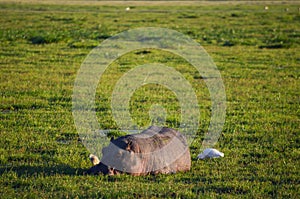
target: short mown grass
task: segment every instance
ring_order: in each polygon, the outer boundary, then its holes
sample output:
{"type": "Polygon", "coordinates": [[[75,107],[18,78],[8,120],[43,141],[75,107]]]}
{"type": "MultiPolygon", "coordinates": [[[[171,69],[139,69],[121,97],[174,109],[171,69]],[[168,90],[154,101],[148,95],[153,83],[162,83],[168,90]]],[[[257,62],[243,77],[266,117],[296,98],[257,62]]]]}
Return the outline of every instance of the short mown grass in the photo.
{"type": "MultiPolygon", "coordinates": [[[[52,5],[0,3],[0,24],[0,89],[1,93],[0,114],[0,194],[1,198],[213,198],[242,198],[298,198],[300,193],[300,161],[300,113],[299,84],[300,72],[300,34],[298,5],[288,4],[273,4],[266,11],[262,5],[246,4],[241,5],[179,6],[162,7],[148,6],[135,6],[127,13],[124,6],[52,5]],[[203,79],[184,59],[170,53],[152,49],[144,49],[127,54],[116,60],[108,69],[99,83],[96,95],[96,109],[99,123],[103,129],[117,129],[117,124],[113,121],[110,106],[111,93],[119,78],[129,70],[139,65],[149,63],[163,63],[178,70],[193,85],[198,98],[201,116],[198,137],[190,147],[192,156],[192,168],[190,172],[167,175],[133,177],[128,175],[112,176],[87,176],[82,173],[91,166],[88,159],[89,152],[83,145],[75,127],[72,112],[72,91],[77,72],[88,53],[105,39],[120,32],[137,27],[163,27],[173,29],[189,36],[202,45],[213,59],[220,71],[225,85],[227,100],[226,122],[216,147],[226,154],[224,158],[201,161],[195,159],[201,147],[201,141],[208,129],[211,111],[211,104],[209,94],[203,79]]],[[[166,126],[178,128],[180,117],[179,105],[175,95],[163,86],[157,85],[145,85],[137,90],[132,97],[130,104],[132,116],[138,124],[145,125],[150,122],[149,111],[153,104],[161,104],[167,111],[166,126]]]]}

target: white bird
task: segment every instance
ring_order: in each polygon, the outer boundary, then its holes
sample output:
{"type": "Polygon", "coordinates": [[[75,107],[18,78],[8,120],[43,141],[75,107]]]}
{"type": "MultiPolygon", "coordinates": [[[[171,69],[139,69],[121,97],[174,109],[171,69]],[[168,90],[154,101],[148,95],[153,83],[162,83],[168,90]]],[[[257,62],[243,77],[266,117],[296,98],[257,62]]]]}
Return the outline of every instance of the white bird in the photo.
{"type": "Polygon", "coordinates": [[[224,157],[224,153],[221,152],[215,149],[211,148],[208,148],[206,149],[196,157],[199,159],[211,158],[215,158],[224,157]]]}
{"type": "Polygon", "coordinates": [[[130,7],[128,7],[124,10],[129,11],[130,9],[130,7]]]}
{"type": "Polygon", "coordinates": [[[98,157],[92,154],[90,154],[89,157],[90,160],[94,166],[100,163],[100,161],[98,157]]]}

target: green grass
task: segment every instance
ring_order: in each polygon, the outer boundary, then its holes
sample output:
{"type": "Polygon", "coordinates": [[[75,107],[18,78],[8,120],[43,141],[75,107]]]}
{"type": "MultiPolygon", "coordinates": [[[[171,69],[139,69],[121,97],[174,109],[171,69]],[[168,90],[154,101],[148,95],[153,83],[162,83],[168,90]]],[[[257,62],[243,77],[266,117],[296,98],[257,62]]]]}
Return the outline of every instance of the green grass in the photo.
{"type": "MultiPolygon", "coordinates": [[[[260,5],[227,5],[167,7],[137,6],[125,13],[125,6],[95,6],[18,4],[0,3],[0,17],[0,89],[1,93],[0,114],[0,198],[178,198],[242,198],[297,198],[300,194],[300,126],[300,101],[299,96],[300,80],[300,34],[298,5],[271,5],[267,11],[260,5]],[[190,148],[192,155],[192,168],[190,172],[167,175],[136,177],[126,175],[116,176],[84,176],[83,171],[90,167],[87,150],[81,143],[74,124],[72,113],[72,91],[77,72],[81,64],[90,51],[105,39],[118,33],[132,28],[149,26],[170,28],[186,34],[202,45],[213,59],[220,71],[225,85],[227,100],[226,122],[222,134],[216,147],[226,154],[224,158],[197,162],[196,157],[201,147],[201,140],[209,125],[211,104],[208,92],[204,82],[194,69],[178,56],[157,50],[140,51],[127,54],[115,61],[105,73],[98,87],[96,98],[96,109],[99,122],[104,129],[117,128],[110,111],[110,94],[118,79],[127,71],[141,64],[152,63],[163,63],[175,68],[192,84],[195,89],[199,102],[201,116],[199,137],[190,148]]],[[[176,128],[180,120],[177,97],[162,86],[148,85],[138,89],[133,96],[130,104],[132,116],[141,126],[150,122],[148,112],[152,104],[162,103],[168,112],[167,125],[176,128]]]]}

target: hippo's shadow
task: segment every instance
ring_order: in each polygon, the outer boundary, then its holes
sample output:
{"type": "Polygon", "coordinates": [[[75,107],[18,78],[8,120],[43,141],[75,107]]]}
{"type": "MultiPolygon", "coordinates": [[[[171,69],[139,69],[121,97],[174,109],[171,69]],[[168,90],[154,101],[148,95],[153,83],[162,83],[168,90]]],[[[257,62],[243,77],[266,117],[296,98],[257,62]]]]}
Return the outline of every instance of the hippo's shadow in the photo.
{"type": "Polygon", "coordinates": [[[0,169],[0,176],[4,173],[12,171],[16,173],[19,176],[33,176],[39,174],[43,174],[47,176],[58,175],[56,174],[67,175],[84,175],[86,170],[81,168],[75,168],[71,167],[68,165],[50,165],[52,166],[46,165],[39,165],[35,166],[27,165],[19,165],[17,166],[1,166],[0,169]]]}

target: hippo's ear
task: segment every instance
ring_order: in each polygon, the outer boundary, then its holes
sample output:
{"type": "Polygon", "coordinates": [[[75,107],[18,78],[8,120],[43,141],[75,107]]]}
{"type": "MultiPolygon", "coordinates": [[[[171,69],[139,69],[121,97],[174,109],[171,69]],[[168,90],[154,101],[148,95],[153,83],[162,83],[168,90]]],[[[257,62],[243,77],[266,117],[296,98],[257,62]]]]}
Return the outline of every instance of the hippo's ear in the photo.
{"type": "Polygon", "coordinates": [[[114,168],[110,167],[108,167],[108,175],[114,175],[115,172],[113,171],[115,171],[114,168]]]}
{"type": "Polygon", "coordinates": [[[90,160],[94,166],[99,164],[100,162],[99,158],[96,156],[92,154],[90,154],[89,157],[90,160]]]}
{"type": "Polygon", "coordinates": [[[129,143],[128,143],[125,149],[125,150],[130,152],[131,151],[131,147],[129,143]]]}

